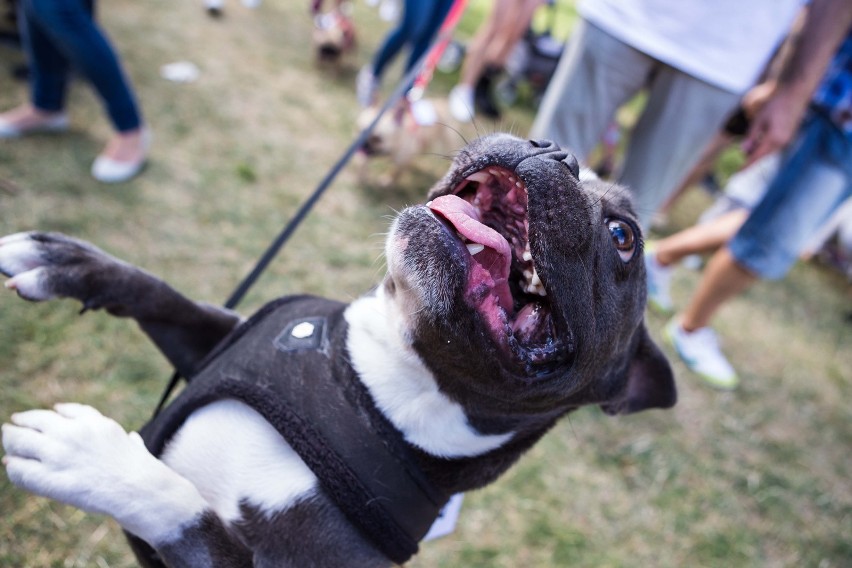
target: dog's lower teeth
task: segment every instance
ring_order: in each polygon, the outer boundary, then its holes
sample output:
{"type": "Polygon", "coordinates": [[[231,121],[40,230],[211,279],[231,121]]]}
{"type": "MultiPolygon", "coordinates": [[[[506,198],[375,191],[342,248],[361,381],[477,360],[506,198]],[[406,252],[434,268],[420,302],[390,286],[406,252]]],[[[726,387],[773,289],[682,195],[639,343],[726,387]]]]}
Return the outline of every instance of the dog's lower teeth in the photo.
{"type": "Polygon", "coordinates": [[[520,281],[520,285],[524,292],[541,296],[547,296],[546,291],[535,268],[532,270],[527,269],[523,271],[523,277],[520,281]]]}
{"type": "Polygon", "coordinates": [[[485,246],[481,244],[475,243],[470,243],[466,245],[466,246],[471,255],[475,255],[484,250],[485,246]]]}

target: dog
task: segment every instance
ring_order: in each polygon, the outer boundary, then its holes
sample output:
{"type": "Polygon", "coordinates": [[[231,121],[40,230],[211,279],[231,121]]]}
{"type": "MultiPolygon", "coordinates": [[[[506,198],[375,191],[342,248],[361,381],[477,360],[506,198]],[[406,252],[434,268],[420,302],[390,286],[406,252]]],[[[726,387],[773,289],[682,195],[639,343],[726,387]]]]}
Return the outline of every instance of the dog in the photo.
{"type": "Polygon", "coordinates": [[[354,24],[347,13],[352,8],[346,3],[339,3],[332,11],[321,12],[319,3],[315,2],[313,7],[314,17],[314,26],[312,34],[312,41],[318,63],[341,68],[349,57],[355,53],[356,43],[356,36],[354,24]]]}
{"type": "Polygon", "coordinates": [[[189,383],[140,433],[129,433],[92,407],[68,403],[15,414],[3,427],[4,463],[11,482],[24,489],[90,511],[110,515],[125,529],[142,566],[320,566],[379,567],[406,562],[450,495],[491,484],[562,417],[583,405],[597,405],[610,415],[673,406],[677,395],[669,363],[649,336],[644,323],[645,279],[641,233],[626,190],[582,174],[575,159],[552,142],[492,133],[459,150],[448,172],[429,190],[427,203],[403,209],[393,222],[385,244],[387,275],[373,290],[348,305],[310,295],[276,299],[245,322],[233,311],[191,301],[148,272],[113,258],[93,245],[56,233],[19,233],[0,239],[0,271],[11,277],[5,285],[32,302],[66,297],[136,322],[189,383]]]}
{"type": "MultiPolygon", "coordinates": [[[[388,158],[391,164],[390,170],[378,179],[378,185],[385,188],[397,185],[403,173],[409,169],[418,157],[428,153],[442,155],[448,155],[458,147],[458,130],[460,126],[450,113],[447,101],[440,99],[421,99],[413,102],[405,98],[400,103],[381,116],[379,120],[356,155],[356,164],[358,183],[362,185],[370,184],[370,162],[378,158],[388,158]]],[[[379,106],[370,106],[362,111],[357,118],[357,128],[363,130],[372,123],[379,111],[379,106]]]]}

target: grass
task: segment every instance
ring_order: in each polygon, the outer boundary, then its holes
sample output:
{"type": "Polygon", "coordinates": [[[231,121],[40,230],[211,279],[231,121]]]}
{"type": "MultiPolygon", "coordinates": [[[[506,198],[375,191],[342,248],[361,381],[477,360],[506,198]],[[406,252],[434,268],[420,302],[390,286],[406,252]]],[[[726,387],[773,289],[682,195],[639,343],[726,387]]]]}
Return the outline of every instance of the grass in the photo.
{"type": "MultiPolygon", "coordinates": [[[[582,409],[563,422],[497,484],[467,496],[456,534],[423,546],[412,567],[623,566],[848,566],[852,553],[852,410],[852,347],[849,340],[849,287],[841,278],[814,265],[801,264],[781,283],[761,283],[725,308],[716,321],[726,349],[742,374],[743,386],[733,394],[709,390],[675,360],[681,398],[677,408],[612,419],[594,408],[582,409]]],[[[100,17],[121,53],[156,137],[151,164],[142,177],[124,186],[102,187],[90,179],[87,168],[110,134],[96,99],[82,84],[75,84],[68,103],[74,129],[68,134],[0,143],[0,178],[18,186],[14,194],[0,189],[0,234],[35,228],[67,231],[164,277],[193,298],[221,303],[354,137],[356,106],[352,89],[356,67],[369,58],[387,26],[361,1],[354,8],[361,39],[355,64],[337,74],[316,69],[309,48],[307,2],[269,0],[256,12],[230,1],[223,21],[208,20],[198,3],[117,0],[99,4],[100,17]],[[178,60],[191,60],[202,70],[199,81],[181,86],[159,78],[159,66],[178,60]]],[[[79,316],[73,303],[25,304],[8,293],[0,297],[0,416],[65,400],[87,401],[134,429],[147,419],[170,372],[167,366],[132,324],[97,313],[79,316]]],[[[421,199],[429,183],[447,166],[444,156],[423,156],[403,187],[391,190],[357,186],[353,170],[346,169],[240,307],[246,314],[277,295],[307,291],[348,301],[369,288],[383,272],[382,235],[394,210],[421,199]]],[[[115,523],[16,491],[0,475],[0,567],[134,566],[115,523]]],[[[688,193],[672,214],[669,231],[691,223],[708,199],[698,190],[688,193]]],[[[507,129],[524,134],[533,120],[530,108],[512,108],[500,125],[477,124],[478,130],[507,129]]],[[[24,88],[1,73],[0,109],[20,103],[24,88]]],[[[685,269],[676,272],[675,300],[685,301],[700,275],[685,269]]],[[[489,3],[476,0],[460,34],[469,35],[489,3]]],[[[438,74],[431,88],[436,95],[446,93],[456,77],[438,74]]],[[[19,60],[19,53],[0,45],[0,66],[19,60]]],[[[648,323],[655,338],[666,320],[650,313],[648,323]]],[[[399,74],[398,65],[387,74],[387,89],[399,74]]]]}

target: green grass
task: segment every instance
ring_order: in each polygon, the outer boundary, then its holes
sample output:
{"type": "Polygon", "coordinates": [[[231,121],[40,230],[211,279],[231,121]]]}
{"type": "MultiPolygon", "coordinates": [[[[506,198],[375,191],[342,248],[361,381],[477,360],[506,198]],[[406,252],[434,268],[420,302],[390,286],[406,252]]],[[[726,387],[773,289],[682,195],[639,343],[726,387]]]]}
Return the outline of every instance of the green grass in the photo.
{"type": "MultiPolygon", "coordinates": [[[[716,322],[726,349],[743,378],[741,389],[725,394],[708,389],[675,360],[681,400],[675,409],[610,419],[595,408],[582,409],[558,426],[497,484],[467,496],[456,534],[424,545],[412,567],[685,566],[844,567],[852,557],[852,410],[852,346],[850,342],[849,287],[841,278],[816,266],[802,263],[781,283],[761,283],[725,308],[716,322]]],[[[69,106],[73,127],[69,134],[0,142],[0,179],[15,182],[17,194],[0,191],[0,234],[36,228],[67,231],[162,276],[193,298],[221,304],[354,137],[356,108],[353,91],[355,69],[370,57],[387,26],[361,1],[354,6],[360,38],[356,63],[337,74],[317,70],[310,53],[307,2],[269,0],[256,12],[230,1],[223,21],[208,20],[198,2],[116,0],[99,4],[100,16],[123,57],[155,135],[151,164],[143,176],[124,186],[104,187],[91,180],[87,168],[110,134],[96,99],[82,83],[73,85],[69,106]],[[196,83],[181,86],[159,79],[160,65],[183,59],[197,63],[202,75],[196,83]]],[[[79,316],[73,303],[26,304],[8,293],[0,296],[0,420],[15,411],[71,400],[91,403],[133,429],[148,418],[171,371],[133,324],[95,312],[79,316]]],[[[447,164],[442,156],[423,156],[403,187],[389,190],[356,185],[354,172],[347,168],[240,307],[245,314],[278,295],[307,291],[348,301],[368,289],[383,274],[382,236],[394,211],[419,199],[447,164]]],[[[133,561],[114,522],[18,492],[0,475],[0,567],[132,567],[133,561]]],[[[465,135],[505,128],[524,135],[533,119],[530,108],[511,108],[501,125],[476,124],[465,135]]],[[[709,200],[695,189],[672,212],[669,231],[690,224],[709,200]]],[[[0,109],[22,101],[24,88],[1,73],[0,109]]],[[[682,268],[676,273],[674,297],[683,304],[700,275],[682,268]]],[[[490,2],[474,0],[459,35],[469,37],[490,2]]],[[[456,76],[436,75],[431,94],[446,94],[456,76]]],[[[18,59],[17,52],[0,45],[0,66],[18,59]]],[[[651,313],[648,326],[657,338],[665,320],[651,313]]],[[[388,71],[385,89],[390,91],[400,65],[388,71]]],[[[732,154],[721,167],[728,171],[738,159],[732,154]]]]}

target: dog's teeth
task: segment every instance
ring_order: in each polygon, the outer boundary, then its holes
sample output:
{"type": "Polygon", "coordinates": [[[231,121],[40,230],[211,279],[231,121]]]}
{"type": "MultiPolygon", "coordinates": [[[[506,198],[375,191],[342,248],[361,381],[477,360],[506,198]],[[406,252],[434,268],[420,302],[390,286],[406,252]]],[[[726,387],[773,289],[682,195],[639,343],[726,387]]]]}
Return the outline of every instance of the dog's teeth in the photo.
{"type": "Polygon", "coordinates": [[[542,283],[538,274],[536,270],[534,268],[530,281],[531,285],[536,287],[541,286],[542,283]]]}
{"type": "Polygon", "coordinates": [[[530,250],[528,248],[523,252],[522,259],[525,261],[532,261],[533,258],[530,250]]]}
{"type": "Polygon", "coordinates": [[[466,246],[471,255],[475,255],[485,249],[485,246],[481,244],[477,243],[470,243],[466,245],[466,246]]]}
{"type": "Polygon", "coordinates": [[[515,184],[516,187],[519,188],[523,188],[523,185],[521,181],[516,181],[515,184]]]}
{"type": "Polygon", "coordinates": [[[528,269],[523,271],[524,278],[520,281],[521,288],[527,293],[542,296],[546,296],[547,294],[542,282],[534,267],[532,271],[528,269]]]}
{"type": "Polygon", "coordinates": [[[465,179],[469,181],[481,183],[487,183],[490,179],[489,174],[483,171],[479,171],[469,176],[465,179]]]}

